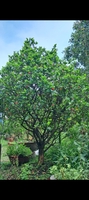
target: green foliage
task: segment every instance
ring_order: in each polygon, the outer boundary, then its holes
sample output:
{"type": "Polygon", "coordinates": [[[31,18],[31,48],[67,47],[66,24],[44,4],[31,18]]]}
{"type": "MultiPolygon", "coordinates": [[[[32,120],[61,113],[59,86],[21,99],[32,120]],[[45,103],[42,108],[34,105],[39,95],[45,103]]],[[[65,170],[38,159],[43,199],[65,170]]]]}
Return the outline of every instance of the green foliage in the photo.
{"type": "Polygon", "coordinates": [[[8,145],[7,150],[7,155],[10,156],[14,155],[18,155],[18,150],[17,146],[18,148],[17,144],[10,144],[12,145],[8,145]]]}
{"type": "Polygon", "coordinates": [[[69,41],[70,45],[66,48],[65,47],[64,54],[64,58],[68,60],[69,61],[73,60],[71,59],[76,59],[80,64],[84,66],[86,70],[88,70],[89,62],[89,20],[76,20],[76,22],[74,22],[73,29],[73,33],[72,31],[71,37],[69,41]]]}
{"type": "Polygon", "coordinates": [[[18,149],[18,155],[20,155],[20,154],[24,156],[28,156],[32,154],[31,150],[29,148],[22,144],[19,144],[18,147],[17,151],[18,149]]]}
{"type": "Polygon", "coordinates": [[[21,168],[20,179],[23,180],[28,180],[29,178],[29,173],[31,173],[30,169],[29,164],[25,163],[27,164],[24,164],[21,168]]]}
{"type": "Polygon", "coordinates": [[[25,130],[21,125],[18,120],[13,121],[8,119],[4,119],[4,123],[2,127],[3,129],[3,135],[2,133],[3,138],[6,138],[12,136],[15,138],[19,138],[18,139],[23,137],[23,135],[27,132],[25,130]]]}
{"type": "Polygon", "coordinates": [[[18,143],[14,144],[8,145],[7,150],[7,154],[8,156],[15,155],[20,155],[20,154],[24,156],[28,156],[31,155],[32,152],[31,151],[29,148],[22,144],[16,144],[18,143]]]}
{"type": "Polygon", "coordinates": [[[84,166],[84,162],[85,163],[87,164],[89,157],[89,136],[86,135],[84,139],[84,136],[80,135],[78,137],[74,139],[74,138],[70,140],[67,141],[67,137],[64,142],[63,140],[62,146],[59,148],[59,152],[57,161],[54,162],[56,163],[65,167],[66,167],[66,165],[70,163],[71,167],[73,167],[77,169],[77,168],[79,165],[84,166]]]}
{"type": "Polygon", "coordinates": [[[39,150],[39,157],[42,158],[41,154],[43,154],[54,144],[61,133],[65,131],[67,132],[73,125],[77,123],[88,122],[89,116],[88,107],[89,109],[89,86],[88,82],[86,78],[86,74],[82,74],[81,69],[75,69],[73,64],[67,65],[65,62],[60,60],[57,54],[57,49],[55,44],[52,49],[53,50],[48,51],[44,48],[40,47],[37,47],[37,42],[32,38],[25,40],[24,44],[20,52],[16,52],[11,56],[9,56],[9,60],[6,65],[1,71],[1,81],[3,85],[3,91],[2,93],[4,109],[4,113],[9,119],[11,121],[17,120],[29,133],[33,137],[37,143],[39,150]]]}
{"type": "Polygon", "coordinates": [[[9,179],[19,179],[24,180],[29,179],[42,180],[47,179],[52,175],[54,175],[56,179],[61,179],[66,180],[64,179],[70,180],[89,179],[89,140],[88,127],[84,124],[85,125],[82,125],[77,124],[70,128],[70,134],[66,133],[67,134],[63,133],[62,137],[64,138],[60,146],[58,142],[48,150],[45,154],[45,162],[47,162],[43,165],[37,165],[37,157],[33,157],[30,159],[28,164],[24,164],[20,167],[15,168],[15,166],[14,166],[10,168],[10,163],[6,168],[6,163],[1,165],[1,169],[2,173],[1,173],[3,180],[6,176],[9,179]],[[4,174],[6,172],[7,176],[4,174]],[[81,132],[83,129],[83,133],[81,132]],[[66,136],[65,138],[63,137],[66,136]]]}
{"type": "Polygon", "coordinates": [[[46,158],[47,159],[48,159],[51,164],[50,171],[51,174],[55,176],[56,179],[76,179],[74,180],[81,179],[89,179],[89,132],[88,123],[87,125],[82,123],[81,125],[77,123],[68,130],[69,131],[69,135],[67,132],[65,136],[66,136],[62,141],[61,145],[57,144],[50,148],[47,153],[46,158]]]}
{"type": "Polygon", "coordinates": [[[3,126],[4,125],[0,124],[0,139],[3,135],[3,126]]]}
{"type": "Polygon", "coordinates": [[[77,123],[68,130],[68,132],[64,133],[62,133],[62,137],[63,137],[61,145],[57,142],[54,146],[50,148],[46,154],[45,153],[46,159],[48,159],[54,166],[54,164],[58,164],[58,165],[66,167],[66,166],[69,162],[72,168],[73,167],[77,168],[80,164],[80,162],[83,166],[85,161],[86,165],[89,158],[89,137],[88,126],[85,130],[85,123],[84,125],[82,124],[81,126],[77,123]]]}
{"type": "Polygon", "coordinates": [[[0,180],[3,180],[3,176],[1,174],[0,176],[0,180]]]}
{"type": "Polygon", "coordinates": [[[71,168],[70,164],[67,164],[67,167],[61,167],[59,170],[58,167],[55,165],[50,168],[50,173],[53,174],[54,174],[55,178],[58,180],[68,180],[66,179],[71,180],[76,180],[80,179],[80,181],[82,177],[82,173],[83,169],[81,168],[79,169],[71,168]]]}

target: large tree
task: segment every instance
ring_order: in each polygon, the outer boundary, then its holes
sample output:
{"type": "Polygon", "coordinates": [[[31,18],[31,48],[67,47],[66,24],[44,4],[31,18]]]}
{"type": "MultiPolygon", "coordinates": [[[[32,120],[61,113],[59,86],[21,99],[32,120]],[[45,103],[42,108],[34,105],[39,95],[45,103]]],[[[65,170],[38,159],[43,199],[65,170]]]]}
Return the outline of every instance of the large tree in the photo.
{"type": "Polygon", "coordinates": [[[17,119],[26,130],[28,130],[30,135],[34,137],[38,145],[39,151],[39,160],[38,158],[40,164],[44,162],[44,153],[49,147],[55,143],[56,139],[60,136],[62,132],[68,129],[68,127],[74,124],[78,121],[79,123],[86,118],[82,110],[82,106],[81,101],[86,102],[85,96],[84,97],[85,91],[81,89],[85,88],[86,79],[86,75],[82,75],[79,69],[75,70],[72,65],[67,66],[64,61],[60,60],[57,54],[57,49],[55,44],[52,49],[53,50],[48,51],[44,48],[40,47],[37,47],[37,42],[35,42],[33,38],[29,38],[31,39],[26,39],[22,48],[19,52],[14,52],[12,56],[9,56],[9,60],[6,64],[6,66],[2,68],[1,73],[1,77],[4,89],[3,90],[3,94],[4,114],[8,116],[11,121],[17,119]]]}
{"type": "Polygon", "coordinates": [[[89,20],[76,20],[74,23],[73,27],[73,31],[71,35],[71,37],[69,41],[69,45],[70,44],[66,49],[65,47],[64,54],[64,58],[68,60],[69,61],[73,60],[73,59],[77,60],[77,64],[79,64],[80,63],[84,68],[85,69],[89,71],[89,20]]]}

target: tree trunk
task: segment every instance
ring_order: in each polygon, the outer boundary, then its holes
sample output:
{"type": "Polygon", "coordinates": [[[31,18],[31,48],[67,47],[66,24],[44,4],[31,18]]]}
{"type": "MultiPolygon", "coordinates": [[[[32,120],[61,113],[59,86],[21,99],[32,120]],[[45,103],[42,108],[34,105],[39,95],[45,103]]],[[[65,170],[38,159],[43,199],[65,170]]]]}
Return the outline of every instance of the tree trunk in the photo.
{"type": "Polygon", "coordinates": [[[38,164],[40,165],[44,164],[44,146],[42,145],[39,147],[38,145],[39,151],[38,164]]]}

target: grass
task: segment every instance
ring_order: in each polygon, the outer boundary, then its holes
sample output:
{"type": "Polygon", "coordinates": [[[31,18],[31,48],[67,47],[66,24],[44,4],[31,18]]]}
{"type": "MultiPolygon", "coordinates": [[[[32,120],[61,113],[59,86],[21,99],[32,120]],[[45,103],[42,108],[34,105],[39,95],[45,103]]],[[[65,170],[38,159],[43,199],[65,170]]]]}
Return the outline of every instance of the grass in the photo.
{"type": "Polygon", "coordinates": [[[6,155],[8,141],[6,141],[2,139],[1,142],[1,163],[6,162],[10,162],[8,157],[7,154],[6,155]]]}

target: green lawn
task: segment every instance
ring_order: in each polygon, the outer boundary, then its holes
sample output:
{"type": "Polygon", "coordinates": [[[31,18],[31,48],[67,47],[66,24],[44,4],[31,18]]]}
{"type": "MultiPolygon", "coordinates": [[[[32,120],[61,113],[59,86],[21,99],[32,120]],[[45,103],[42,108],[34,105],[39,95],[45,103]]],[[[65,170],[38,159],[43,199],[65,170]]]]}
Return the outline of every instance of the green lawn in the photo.
{"type": "Polygon", "coordinates": [[[7,155],[6,154],[7,147],[8,141],[6,141],[2,139],[1,142],[1,163],[4,162],[9,162],[9,159],[7,155]]]}

